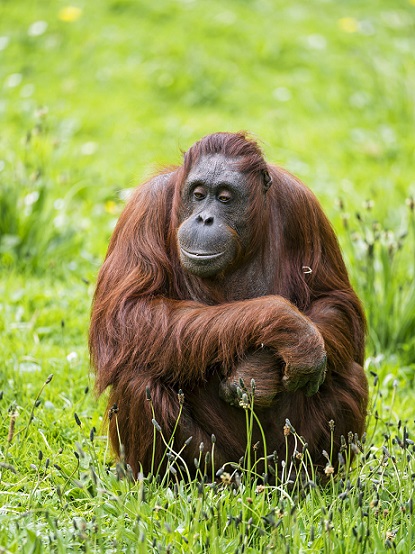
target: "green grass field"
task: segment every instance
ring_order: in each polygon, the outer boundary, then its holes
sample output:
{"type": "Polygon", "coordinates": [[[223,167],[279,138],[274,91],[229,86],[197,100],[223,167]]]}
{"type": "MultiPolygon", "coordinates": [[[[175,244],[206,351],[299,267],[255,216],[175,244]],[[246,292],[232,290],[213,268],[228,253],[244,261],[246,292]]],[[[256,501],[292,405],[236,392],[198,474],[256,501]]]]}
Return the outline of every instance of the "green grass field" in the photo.
{"type": "Polygon", "coordinates": [[[80,0],[72,5],[60,0],[0,0],[0,553],[81,552],[302,552],[377,553],[389,550],[409,554],[415,552],[414,486],[415,478],[415,169],[415,0],[363,0],[292,2],[285,0],[156,0],[80,0]],[[206,133],[221,130],[235,131],[246,129],[260,140],[268,159],[294,172],[317,194],[338,233],[354,284],[365,305],[369,323],[367,368],[371,389],[368,431],[351,468],[347,465],[348,453],[357,447],[350,441],[344,446],[345,465],[327,487],[262,487],[244,474],[211,486],[199,479],[187,485],[175,478],[132,480],[123,461],[114,460],[106,440],[105,399],[95,398],[87,350],[89,312],[96,276],[114,225],[130,189],[163,165],[179,163],[181,152],[206,133]]]}

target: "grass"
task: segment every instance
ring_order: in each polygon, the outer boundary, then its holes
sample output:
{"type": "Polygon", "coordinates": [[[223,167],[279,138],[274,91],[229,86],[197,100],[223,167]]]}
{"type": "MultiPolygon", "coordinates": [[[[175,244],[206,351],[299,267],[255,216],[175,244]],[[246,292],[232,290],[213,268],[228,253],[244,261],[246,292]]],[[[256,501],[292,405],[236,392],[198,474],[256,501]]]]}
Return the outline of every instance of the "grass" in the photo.
{"type": "Polygon", "coordinates": [[[345,210],[344,204],[340,202],[343,227],[344,251],[348,260],[352,279],[364,303],[368,317],[369,339],[369,347],[374,355],[398,356],[401,361],[410,365],[408,379],[412,381],[415,356],[415,345],[413,331],[415,327],[415,224],[414,201],[411,196],[399,210],[402,218],[400,224],[395,229],[389,228],[379,221],[373,211],[373,203],[368,201],[364,209],[351,217],[345,210]]]}
{"type": "Polygon", "coordinates": [[[203,480],[203,470],[198,479],[186,485],[171,472],[169,480],[143,479],[133,480],[122,460],[116,464],[110,463],[106,436],[100,433],[100,418],[88,407],[91,393],[79,379],[74,379],[70,392],[52,400],[50,394],[58,376],[48,377],[38,390],[26,395],[19,408],[13,403],[2,413],[9,432],[4,444],[5,461],[0,464],[3,508],[0,541],[11,551],[37,552],[45,548],[58,552],[82,550],[88,552],[147,552],[153,549],[158,552],[202,551],[223,552],[301,550],[336,552],[382,552],[388,548],[409,553],[414,544],[413,511],[415,456],[410,424],[414,422],[400,420],[396,412],[400,383],[387,375],[376,373],[372,368],[372,405],[368,433],[363,444],[348,440],[343,453],[344,463],[337,478],[332,478],[323,490],[310,481],[306,489],[285,486],[263,486],[251,481],[249,472],[227,467],[219,483],[213,486],[203,480]],[[358,451],[357,461],[350,469],[347,460],[352,448],[358,451]]]}
{"type": "Polygon", "coordinates": [[[413,205],[415,178],[413,166],[415,10],[413,0],[289,2],[285,0],[231,0],[227,3],[168,0],[150,3],[137,0],[78,1],[73,7],[60,0],[39,2],[5,1],[0,4],[0,429],[0,552],[334,552],[414,552],[413,506],[415,465],[414,440],[415,223],[413,205]],[[261,139],[268,158],[296,173],[315,191],[338,232],[354,285],[365,304],[369,325],[367,369],[371,385],[371,406],[365,444],[346,443],[345,462],[349,448],[360,450],[355,463],[324,487],[261,486],[248,478],[255,460],[255,450],[247,451],[245,470],[227,467],[215,487],[203,480],[205,452],[201,450],[199,478],[187,485],[174,477],[131,480],[123,460],[116,462],[109,451],[104,420],[105,400],[95,398],[86,345],[90,303],[98,267],[128,190],[160,165],[180,162],[180,151],[211,131],[248,129],[261,139]]]}

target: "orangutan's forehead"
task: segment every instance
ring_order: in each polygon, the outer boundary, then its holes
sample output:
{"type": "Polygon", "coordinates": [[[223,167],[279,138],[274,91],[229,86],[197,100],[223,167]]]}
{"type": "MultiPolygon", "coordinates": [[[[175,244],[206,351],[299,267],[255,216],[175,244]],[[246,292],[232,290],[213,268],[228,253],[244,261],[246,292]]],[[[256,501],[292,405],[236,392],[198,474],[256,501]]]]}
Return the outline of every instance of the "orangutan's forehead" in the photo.
{"type": "Polygon", "coordinates": [[[188,181],[210,181],[214,182],[219,181],[232,183],[232,182],[240,179],[241,175],[238,169],[238,160],[234,158],[230,159],[221,154],[205,155],[198,159],[191,169],[188,176],[188,181]]]}

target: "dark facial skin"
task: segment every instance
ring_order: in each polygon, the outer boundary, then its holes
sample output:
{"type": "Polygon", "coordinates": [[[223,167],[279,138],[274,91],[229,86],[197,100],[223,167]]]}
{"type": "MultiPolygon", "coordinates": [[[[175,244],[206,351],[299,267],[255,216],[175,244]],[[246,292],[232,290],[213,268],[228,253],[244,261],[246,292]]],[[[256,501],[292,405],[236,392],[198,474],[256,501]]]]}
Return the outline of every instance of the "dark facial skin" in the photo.
{"type": "Polygon", "coordinates": [[[182,195],[184,210],[181,224],[178,230],[178,242],[181,264],[189,272],[200,277],[207,278],[223,273],[231,268],[241,251],[242,246],[249,240],[246,222],[246,216],[248,205],[248,188],[245,176],[235,168],[235,162],[219,154],[209,156],[203,157],[192,167],[185,183],[182,195]]]}

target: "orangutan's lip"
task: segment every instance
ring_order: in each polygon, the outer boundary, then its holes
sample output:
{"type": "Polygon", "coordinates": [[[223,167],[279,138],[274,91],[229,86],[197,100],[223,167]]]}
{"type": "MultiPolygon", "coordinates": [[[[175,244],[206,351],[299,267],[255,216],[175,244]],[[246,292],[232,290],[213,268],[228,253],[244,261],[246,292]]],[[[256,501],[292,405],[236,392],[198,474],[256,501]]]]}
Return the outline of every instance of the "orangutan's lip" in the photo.
{"type": "Polygon", "coordinates": [[[191,252],[181,248],[181,252],[187,257],[190,259],[195,260],[205,261],[214,260],[220,257],[225,253],[223,252],[216,253],[196,252],[191,252]]]}

